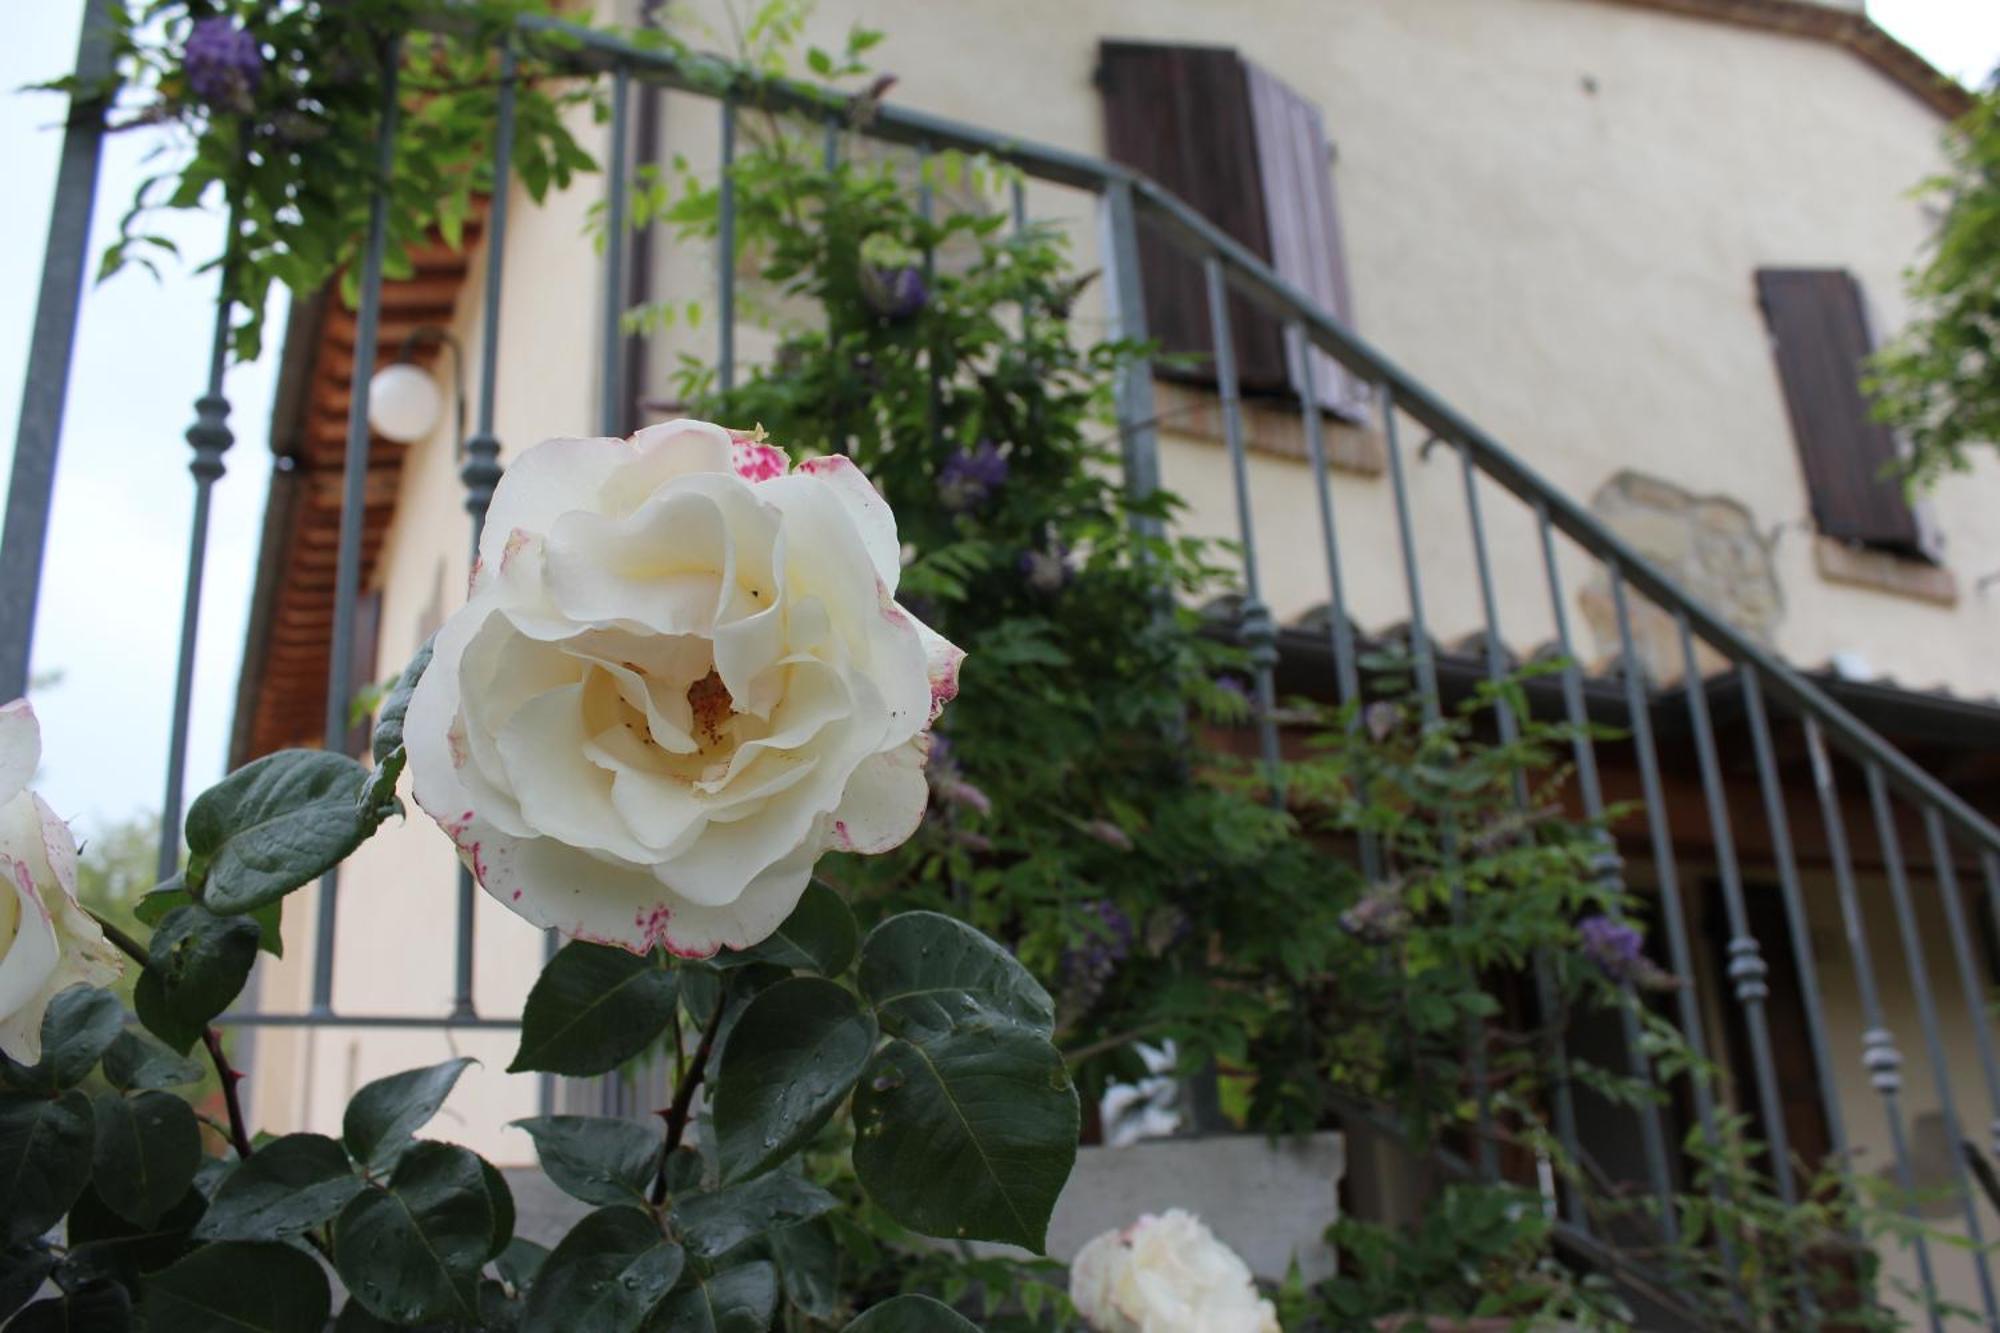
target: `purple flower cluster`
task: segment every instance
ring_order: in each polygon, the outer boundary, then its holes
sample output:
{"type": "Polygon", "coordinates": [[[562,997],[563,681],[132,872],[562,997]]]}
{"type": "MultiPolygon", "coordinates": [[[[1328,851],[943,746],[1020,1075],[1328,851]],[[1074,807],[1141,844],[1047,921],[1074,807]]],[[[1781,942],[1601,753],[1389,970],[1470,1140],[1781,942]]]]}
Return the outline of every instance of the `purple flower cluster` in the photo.
{"type": "Polygon", "coordinates": [[[966,513],[982,507],[1007,480],[1009,471],[1007,459],[992,442],[982,441],[970,450],[957,449],[945,462],[938,474],[938,493],[943,506],[951,512],[966,513]]]}
{"type": "Polygon", "coordinates": [[[898,321],[908,320],[922,311],[929,298],[921,269],[914,265],[881,265],[864,263],[859,269],[859,283],[864,301],[875,314],[887,320],[898,321]]]}
{"type": "Polygon", "coordinates": [[[1397,879],[1372,886],[1360,900],[1341,914],[1340,923],[1343,929],[1363,943],[1374,945],[1386,945],[1405,934],[1412,923],[1412,916],[1404,900],[1402,883],[1397,879]]]}
{"type": "Polygon", "coordinates": [[[992,801],[983,791],[966,779],[955,757],[949,737],[933,734],[926,764],[926,776],[934,796],[945,804],[968,809],[982,816],[991,813],[992,801]]]}
{"type": "Polygon", "coordinates": [[[254,95],[263,76],[264,62],[258,39],[228,18],[213,17],[195,22],[183,50],[183,66],[189,90],[200,101],[214,111],[244,113],[254,109],[254,95]]]}
{"type": "Polygon", "coordinates": [[[1648,989],[1670,989],[1679,984],[1673,976],[1657,966],[1645,955],[1643,935],[1637,928],[1602,914],[1594,914],[1577,923],[1584,955],[1609,979],[1616,983],[1633,985],[1648,989]]]}
{"type": "Polygon", "coordinates": [[[1061,965],[1062,975],[1068,981],[1083,984],[1094,993],[1114,974],[1118,966],[1129,957],[1135,938],[1134,926],[1129,916],[1110,899],[1097,899],[1083,905],[1083,913],[1086,919],[1087,941],[1079,947],[1065,951],[1061,965]]]}

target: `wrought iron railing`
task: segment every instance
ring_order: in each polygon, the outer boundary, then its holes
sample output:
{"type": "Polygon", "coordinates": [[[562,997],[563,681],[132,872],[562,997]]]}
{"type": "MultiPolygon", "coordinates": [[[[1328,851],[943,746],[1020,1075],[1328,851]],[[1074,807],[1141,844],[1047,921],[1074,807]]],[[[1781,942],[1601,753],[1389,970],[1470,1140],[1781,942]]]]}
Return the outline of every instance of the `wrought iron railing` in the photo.
{"type": "MultiPolygon", "coordinates": [[[[1852,1150],[1834,1043],[1778,738],[1803,743],[1859,1006],[1858,1057],[1879,1100],[1896,1182],[1913,1192],[1919,1182],[1903,1104],[1905,1055],[1889,1018],[1840,784],[1861,784],[1897,932],[1893,940],[1915,1007],[1969,1249],[1965,1258],[1987,1321],[2000,1324],[1979,1202],[1958,1144],[1965,1138],[1938,994],[1952,986],[1929,967],[1915,889],[1925,882],[1941,904],[1996,1147],[2000,1147],[2000,1064],[1964,892],[1983,884],[1986,911],[2000,917],[2000,829],[1806,678],[1682,588],[1590,512],[1170,193],[1114,163],[886,104],[854,127],[846,104],[805,86],[762,79],[534,17],[516,33],[546,63],[610,81],[599,428],[614,435],[625,427],[621,312],[628,212],[626,161],[635,82],[714,99],[721,120],[717,380],[726,388],[736,377],[734,187],[729,172],[739,105],[749,103],[826,124],[829,156],[850,130],[927,155],[956,150],[1009,164],[1026,179],[1093,195],[1098,204],[1111,327],[1120,339],[1146,339],[1138,239],[1143,222],[1204,267],[1243,575],[1235,627],[1249,653],[1259,753],[1275,768],[1282,750],[1276,687],[1281,632],[1259,586],[1259,536],[1226,296],[1232,291],[1283,324],[1304,380],[1299,412],[1325,567],[1327,692],[1344,705],[1363,695],[1362,630],[1351,617],[1345,582],[1356,552],[1345,550],[1307,346],[1323,350],[1375,390],[1415,676],[1431,716],[1441,708],[1440,653],[1428,630],[1426,580],[1450,576],[1421,562],[1403,430],[1413,424],[1458,460],[1469,545],[1481,627],[1474,670],[1495,683],[1511,669],[1483,508],[1490,496],[1517,507],[1533,527],[1560,673],[1556,689],[1536,695],[1571,729],[1580,808],[1595,821],[1608,810],[1600,751],[1589,725],[1614,679],[1644,805],[1644,830],[1620,829],[1620,847],[1645,851],[1666,927],[1668,963],[1683,978],[1699,974],[1656,729],[1679,706],[1691,742],[1727,932],[1726,973],[1748,1035],[1755,1086],[1744,1094],[1760,1112],[1777,1188],[1788,1201],[1802,1190],[1785,1138],[1785,1107],[1767,1023],[1767,945],[1753,929],[1733,825],[1760,813],[1733,807],[1715,711],[1740,711],[1783,910],[1828,1137],[1842,1161],[1852,1150]],[[1571,628],[1564,553],[1573,548],[1608,586],[1620,662],[1614,678],[1587,675],[1571,628]],[[1682,667],[1678,691],[1656,687],[1641,668],[1635,626],[1639,598],[1669,621],[1682,667]],[[1915,877],[1902,845],[1906,829],[1921,830],[1930,873],[1915,877]],[[1702,645],[1730,665],[1727,674],[1703,673],[1702,645]]],[[[328,745],[345,739],[369,445],[367,368],[375,365],[387,226],[379,194],[360,263],[358,337],[348,419],[326,725],[328,745]]],[[[310,1007],[300,1013],[243,1013],[235,1021],[264,1025],[506,1027],[516,1020],[477,1015],[472,1003],[474,886],[459,877],[453,1008],[439,1016],[341,1013],[332,1006],[339,879],[329,874],[318,899],[310,1007]]],[[[217,310],[215,363],[190,432],[197,497],[163,827],[177,830],[210,492],[229,441],[219,375],[229,309],[217,310]]],[[[495,417],[509,190],[496,187],[489,207],[475,416],[461,473],[475,538],[500,471],[495,417]]],[[[1161,484],[1153,367],[1137,359],[1120,369],[1115,392],[1126,485],[1141,495],[1161,484]]],[[[1638,1112],[1644,1178],[1672,1229],[1675,1151],[1659,1106],[1638,1112]]],[[[65,380],[70,323],[59,308],[37,323],[36,374],[65,380]]],[[[505,51],[494,148],[495,180],[508,181],[516,60],[505,51]]],[[[1701,995],[1691,986],[1677,993],[1675,1018],[1696,1053],[1712,1052],[1701,995]]],[[[1911,1243],[1926,1294],[1967,1291],[1920,1237],[1911,1243]]],[[[1697,1077],[1690,1088],[1701,1133],[1717,1136],[1718,1089],[1697,1077]]],[[[80,168],[59,186],[59,217],[87,207],[94,181],[80,168]]],[[[1578,1108],[1558,1082],[1554,1119],[1565,1148],[1579,1148],[1578,1108]]],[[[397,103],[393,79],[384,91],[379,171],[386,186],[397,103]]],[[[55,293],[75,267],[66,230],[49,254],[55,293]]],[[[1593,1222],[1580,1201],[1565,1194],[1563,1220],[1586,1243],[1593,1222]]],[[[1636,1030],[1624,1042],[1633,1074],[1654,1078],[1636,1030]]],[[[1626,862],[1607,844],[1599,873],[1619,880],[1626,862]]],[[[1501,709],[1498,726],[1510,738],[1522,720],[1501,709]]],[[[169,832],[161,864],[170,868],[180,851],[169,832]]],[[[1026,224],[1020,186],[1014,188],[1015,223],[1026,224]]],[[[1493,1173],[1490,1150],[1466,1169],[1493,1173]]],[[[16,559],[10,501],[8,561],[16,559]]],[[[12,501],[34,508],[33,487],[12,501]]]]}

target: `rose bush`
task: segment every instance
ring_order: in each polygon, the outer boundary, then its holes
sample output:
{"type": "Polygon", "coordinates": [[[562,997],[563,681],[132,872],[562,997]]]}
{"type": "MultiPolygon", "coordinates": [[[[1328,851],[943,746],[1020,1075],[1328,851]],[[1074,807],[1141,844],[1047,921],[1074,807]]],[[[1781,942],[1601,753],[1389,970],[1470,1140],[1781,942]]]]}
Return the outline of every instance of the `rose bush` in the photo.
{"type": "Polygon", "coordinates": [[[1274,1306],[1259,1295],[1253,1277],[1245,1262],[1192,1213],[1174,1208],[1161,1215],[1144,1215],[1127,1228],[1104,1233],[1091,1241],[1077,1254],[1071,1270],[1071,1300],[1097,1333],[1280,1333],[1274,1306]]]}
{"type": "Polygon", "coordinates": [[[960,652],[894,602],[901,552],[891,510],[847,457],[827,456],[792,469],[782,450],[708,423],[678,420],[617,439],[553,439],[512,463],[494,496],[467,604],[436,635],[433,660],[411,699],[406,730],[418,803],[449,832],[487,891],[529,920],[580,939],[699,958],[764,940],[794,908],[825,851],[883,852],[910,837],[924,815],[929,725],[955,691],[960,652]]]}
{"type": "Polygon", "coordinates": [[[39,724],[26,699],[0,706],[0,874],[7,881],[0,891],[0,1053],[29,1066],[42,1059],[41,1021],[55,996],[74,984],[107,985],[121,972],[120,957],[76,899],[77,847],[68,827],[28,786],[39,764],[41,750],[39,724]]]}

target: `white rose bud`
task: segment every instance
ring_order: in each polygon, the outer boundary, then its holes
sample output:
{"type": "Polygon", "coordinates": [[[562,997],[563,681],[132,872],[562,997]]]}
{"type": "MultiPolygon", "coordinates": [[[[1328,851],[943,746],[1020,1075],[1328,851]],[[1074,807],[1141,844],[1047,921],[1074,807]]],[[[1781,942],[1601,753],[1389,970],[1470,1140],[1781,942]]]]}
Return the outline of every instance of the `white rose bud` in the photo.
{"type": "Polygon", "coordinates": [[[1273,1304],[1259,1295],[1248,1266],[1192,1214],[1176,1208],[1158,1216],[1144,1215],[1126,1229],[1103,1233],[1084,1246],[1071,1265],[1070,1296],[1081,1315],[1097,1333],[1281,1333],[1273,1304]]]}
{"type": "Polygon", "coordinates": [[[118,977],[122,959],[75,897],[77,847],[68,827],[28,786],[40,762],[40,728],[29,704],[24,698],[0,707],[0,875],[6,882],[0,889],[0,1052],[24,1066],[36,1064],[42,1056],[41,1025],[46,1008],[55,996],[78,982],[101,987],[118,977]]]}
{"type": "Polygon", "coordinates": [[[885,852],[911,836],[923,818],[930,723],[954,693],[961,652],[895,604],[901,552],[891,510],[847,457],[814,458],[793,472],[783,451],[704,422],[674,421],[619,439],[559,439],[531,448],[508,467],[492,501],[467,604],[444,624],[408,712],[405,733],[418,803],[451,835],[486,891],[530,921],[580,939],[697,957],[762,941],[790,914],[825,851],[885,852]]]}

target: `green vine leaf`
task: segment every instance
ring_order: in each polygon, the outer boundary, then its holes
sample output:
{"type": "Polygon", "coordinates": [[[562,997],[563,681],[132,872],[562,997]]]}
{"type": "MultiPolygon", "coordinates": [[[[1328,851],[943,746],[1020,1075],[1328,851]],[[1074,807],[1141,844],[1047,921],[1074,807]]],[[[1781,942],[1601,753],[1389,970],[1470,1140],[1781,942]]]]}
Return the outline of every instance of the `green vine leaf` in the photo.
{"type": "Polygon", "coordinates": [[[143,1287],[148,1333],[213,1333],[221,1328],[245,1333],[323,1333],[331,1310],[331,1291],[320,1265],[308,1255],[285,1244],[227,1242],[200,1247],[170,1268],[145,1278],[143,1287]]]}
{"type": "Polygon", "coordinates": [[[419,1143],[401,1157],[386,1187],[370,1187],[350,1201],[337,1218],[333,1232],[334,1264],[348,1290],[374,1315],[395,1325],[434,1321],[476,1322],[478,1272],[492,1251],[495,1220],[480,1158],[466,1149],[437,1142],[419,1143]]]}
{"type": "Polygon", "coordinates": [[[130,1295],[121,1285],[96,1282],[29,1305],[7,1326],[11,1333],[69,1333],[73,1330],[122,1330],[130,1327],[132,1308],[130,1295]]]}
{"type": "Polygon", "coordinates": [[[6,1064],[8,1082],[25,1089],[50,1093],[61,1092],[82,1082],[119,1037],[124,1019],[122,1004],[114,993],[80,984],[65,989],[51,1000],[41,1022],[42,1057],[38,1064],[26,1069],[6,1064]]]}
{"type": "Polygon", "coordinates": [[[715,1084],[711,1116],[723,1181],[745,1180],[772,1169],[811,1140],[853,1088],[877,1040],[877,1026],[851,993],[835,983],[815,977],[796,977],[768,987],[749,1001],[732,1031],[715,1084]]]}
{"type": "Polygon", "coordinates": [[[875,928],[863,943],[859,979],[862,993],[874,1006],[886,1032],[916,1041],[953,1032],[975,1021],[1016,1028],[1045,1039],[1054,1031],[1054,1003],[1037,981],[1011,954],[981,932],[961,922],[934,912],[909,912],[891,918],[875,928]]]}
{"type": "Polygon", "coordinates": [[[253,761],[203,793],[190,806],[185,824],[190,856],[184,878],[202,904],[218,914],[233,915],[253,911],[314,880],[352,853],[391,811],[370,795],[369,770],[345,755],[321,750],[284,750],[253,761]]]}
{"type": "Polygon", "coordinates": [[[825,1190],[797,1175],[778,1173],[708,1193],[677,1198],[674,1216],[691,1252],[702,1259],[716,1259],[746,1241],[771,1231],[810,1221],[837,1207],[839,1202],[825,1190]]]}
{"type": "Polygon", "coordinates": [[[745,950],[718,954],[710,963],[721,969],[753,963],[765,963],[833,978],[845,972],[854,960],[860,934],[851,909],[837,892],[816,880],[809,883],[796,908],[770,937],[745,950]]]}
{"type": "Polygon", "coordinates": [[[182,1086],[199,1082],[205,1075],[201,1066],[128,1030],[120,1033],[103,1055],[103,1071],[106,1081],[121,1092],[182,1086]]]}
{"type": "Polygon", "coordinates": [[[425,1068],[405,1071],[373,1081],[360,1089],[350,1102],[343,1117],[343,1140],[354,1161],[369,1171],[379,1173],[393,1169],[403,1154],[412,1147],[412,1135],[434,1116],[466,1067],[476,1062],[469,1057],[461,1057],[425,1068]]]}
{"type": "Polygon", "coordinates": [[[636,1333],[668,1294],[682,1274],[685,1258],[681,1248],[667,1240],[654,1218],[640,1206],[613,1206],[593,1212],[577,1223],[542,1264],[528,1295],[522,1333],[636,1333]]]}
{"type": "Polygon", "coordinates": [[[264,1144],[227,1176],[193,1234],[206,1241],[280,1239],[296,1235],[333,1217],[365,1187],[340,1144],[327,1136],[309,1133],[290,1134],[264,1144]]]}
{"type": "Polygon", "coordinates": [[[256,959],[260,929],[253,919],[215,915],[197,903],[173,909],[163,918],[148,944],[149,960],[134,989],[135,1008],[143,1024],[173,1050],[184,1055],[202,1035],[206,1025],[237,998],[256,959]]]}
{"type": "Polygon", "coordinates": [[[532,1135],[543,1171],[558,1188],[584,1202],[601,1205],[644,1205],[664,1147],[664,1136],[658,1124],[608,1118],[565,1115],[524,1119],[512,1123],[532,1135]]]}
{"type": "Polygon", "coordinates": [[[696,1275],[688,1285],[670,1295],[646,1329],[646,1333],[742,1333],[769,1328],[777,1307],[779,1287],[775,1266],[760,1260],[733,1267],[705,1278],[696,1275]]]}
{"type": "Polygon", "coordinates": [[[21,1093],[0,1093],[0,1197],[8,1202],[0,1211],[0,1244],[15,1245],[35,1239],[55,1225],[70,1209],[89,1182],[95,1125],[90,1100],[82,1091],[72,1089],[53,1097],[21,1093]]]}
{"type": "Polygon", "coordinates": [[[1049,1218],[1073,1165],[1080,1122],[1078,1099],[1059,1052],[1045,1040],[1017,1027],[1000,1026],[925,1037],[921,1043],[894,1039],[871,1062],[854,1097],[853,1114],[858,1133],[852,1159],[864,1189],[898,1221],[924,1234],[948,1238],[1001,1241],[1041,1252],[1049,1218]]]}
{"type": "Polygon", "coordinates": [[[979,1333],[976,1326],[939,1301],[921,1294],[909,1294],[896,1297],[875,1306],[847,1325],[843,1333],[979,1333]]]}
{"type": "Polygon", "coordinates": [[[94,1101],[94,1150],[93,1177],[98,1195],[114,1212],[140,1227],[152,1225],[184,1196],[191,1185],[202,1155],[199,1126],[189,1105],[171,1092],[150,1090],[129,1094],[106,1092],[94,1101]]]}
{"type": "Polygon", "coordinates": [[[677,978],[661,951],[642,957],[608,946],[573,940],[551,959],[531,990],[524,1008],[520,1046],[508,1072],[539,1071],[587,1077],[607,1072],[650,1046],[676,1014],[677,978]]]}

